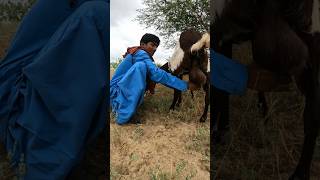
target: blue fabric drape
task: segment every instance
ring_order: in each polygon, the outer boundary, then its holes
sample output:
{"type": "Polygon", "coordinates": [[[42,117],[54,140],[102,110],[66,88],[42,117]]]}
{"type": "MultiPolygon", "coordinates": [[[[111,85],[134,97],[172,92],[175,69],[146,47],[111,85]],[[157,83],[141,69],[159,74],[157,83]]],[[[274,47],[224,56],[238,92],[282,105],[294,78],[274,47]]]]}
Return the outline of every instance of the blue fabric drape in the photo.
{"type": "Polygon", "coordinates": [[[67,0],[39,0],[24,18],[12,42],[7,54],[1,62],[0,69],[0,139],[5,145],[8,151],[12,156],[12,162],[16,168],[22,159],[26,166],[25,179],[62,179],[66,177],[71,169],[80,159],[86,144],[97,136],[105,126],[107,114],[107,65],[109,44],[109,0],[78,0],[75,8],[70,8],[67,0]]]}

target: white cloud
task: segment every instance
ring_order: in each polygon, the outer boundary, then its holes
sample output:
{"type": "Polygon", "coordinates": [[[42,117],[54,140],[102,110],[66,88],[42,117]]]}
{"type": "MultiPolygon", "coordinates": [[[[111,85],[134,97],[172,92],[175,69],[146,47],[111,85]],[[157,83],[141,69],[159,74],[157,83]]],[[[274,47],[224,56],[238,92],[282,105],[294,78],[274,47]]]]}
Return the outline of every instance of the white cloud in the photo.
{"type": "Polygon", "coordinates": [[[129,0],[131,1],[123,0],[116,0],[114,1],[110,1],[111,19],[111,26],[116,25],[114,26],[121,25],[120,21],[121,22],[123,19],[127,19],[131,18],[134,19],[136,15],[136,10],[143,7],[141,0],[129,0]]]}
{"type": "MultiPolygon", "coordinates": [[[[111,61],[115,61],[117,59],[122,57],[128,47],[135,46],[139,45],[140,40],[144,33],[151,33],[157,35],[157,32],[150,28],[145,29],[143,25],[141,25],[136,21],[134,21],[138,14],[136,10],[143,7],[142,0],[125,1],[125,0],[110,1],[111,18],[110,29],[110,55],[111,61]]],[[[163,42],[163,38],[159,35],[160,41],[161,39],[160,45],[157,50],[153,57],[157,63],[164,64],[168,58],[169,58],[173,51],[172,49],[165,49],[161,42],[163,42]]]]}

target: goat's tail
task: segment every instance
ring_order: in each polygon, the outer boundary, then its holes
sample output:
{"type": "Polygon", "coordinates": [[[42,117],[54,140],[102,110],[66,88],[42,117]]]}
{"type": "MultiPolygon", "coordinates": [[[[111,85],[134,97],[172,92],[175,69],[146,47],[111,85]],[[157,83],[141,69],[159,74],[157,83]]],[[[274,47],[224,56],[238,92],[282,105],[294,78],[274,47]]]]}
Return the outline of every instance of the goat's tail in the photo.
{"type": "Polygon", "coordinates": [[[210,46],[210,36],[208,32],[204,34],[203,34],[201,39],[191,46],[190,52],[191,51],[192,52],[200,50],[202,47],[209,48],[210,46]]]}

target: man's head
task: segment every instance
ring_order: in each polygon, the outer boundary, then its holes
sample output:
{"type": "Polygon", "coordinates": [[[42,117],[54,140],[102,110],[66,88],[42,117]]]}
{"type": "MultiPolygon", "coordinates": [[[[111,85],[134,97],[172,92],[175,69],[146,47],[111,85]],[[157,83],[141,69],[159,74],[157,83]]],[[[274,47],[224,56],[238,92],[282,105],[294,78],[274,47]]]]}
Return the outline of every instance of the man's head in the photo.
{"type": "Polygon", "coordinates": [[[145,50],[146,50],[152,57],[160,43],[160,41],[158,37],[152,34],[147,33],[143,35],[140,41],[140,46],[145,50]]]}

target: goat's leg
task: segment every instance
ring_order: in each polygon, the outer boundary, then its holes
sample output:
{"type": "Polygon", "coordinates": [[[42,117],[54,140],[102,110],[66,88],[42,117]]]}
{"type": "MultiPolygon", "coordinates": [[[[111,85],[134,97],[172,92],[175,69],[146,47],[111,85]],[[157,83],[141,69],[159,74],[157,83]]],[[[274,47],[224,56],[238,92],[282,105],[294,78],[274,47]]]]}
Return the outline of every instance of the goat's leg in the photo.
{"type": "Polygon", "coordinates": [[[264,92],[260,91],[258,93],[258,107],[259,109],[262,113],[264,117],[267,115],[268,109],[265,96],[264,92]]]}
{"type": "Polygon", "coordinates": [[[319,61],[320,53],[320,34],[316,33],[313,38],[313,43],[308,45],[310,50],[310,55],[312,66],[307,73],[303,73],[306,87],[305,90],[305,96],[306,96],[305,100],[304,121],[304,143],[303,148],[299,162],[294,173],[290,178],[290,180],[298,179],[302,179],[306,180],[310,179],[310,168],[315,146],[317,135],[318,137],[320,126],[320,113],[318,109],[320,105],[320,65],[319,61]]]}
{"type": "Polygon", "coordinates": [[[193,91],[190,91],[191,95],[191,98],[194,99],[194,95],[193,91]]]}
{"type": "Polygon", "coordinates": [[[174,110],[176,104],[179,98],[180,96],[181,98],[181,91],[180,91],[176,89],[174,89],[174,96],[173,101],[169,109],[170,110],[174,110]]]}
{"type": "MultiPolygon", "coordinates": [[[[210,91],[209,86],[209,82],[207,79],[207,81],[203,88],[205,92],[205,106],[204,111],[200,119],[200,122],[205,122],[207,118],[208,106],[209,108],[210,100],[210,91]]],[[[208,75],[207,78],[208,80],[208,75]]]]}
{"type": "MultiPolygon", "coordinates": [[[[182,101],[182,94],[180,90],[178,94],[178,99],[176,104],[177,108],[178,106],[179,108],[182,101]]],[[[182,81],[183,76],[184,75],[180,75],[179,77],[182,81]]]]}
{"type": "Polygon", "coordinates": [[[258,107],[261,114],[262,112],[263,117],[267,119],[264,120],[264,124],[268,124],[267,123],[269,120],[269,118],[266,118],[268,112],[268,108],[265,96],[265,93],[261,91],[259,91],[258,94],[258,107]]]}
{"type": "Polygon", "coordinates": [[[317,109],[320,105],[320,93],[319,95],[320,89],[316,88],[318,89],[315,96],[307,95],[306,99],[306,103],[304,113],[304,143],[303,148],[299,162],[294,173],[290,178],[290,180],[299,179],[304,180],[308,180],[310,175],[310,167],[315,146],[316,140],[319,130],[320,123],[319,122],[320,118],[319,113],[317,109]]]}
{"type": "Polygon", "coordinates": [[[181,91],[179,91],[177,105],[176,103],[177,108],[178,106],[179,108],[182,101],[182,97],[181,93],[182,95],[181,91]]]}
{"type": "MultiPolygon", "coordinates": [[[[169,109],[170,110],[174,110],[174,109],[176,105],[178,100],[181,99],[181,91],[180,91],[176,89],[174,89],[174,97],[171,105],[169,109]]],[[[173,75],[181,79],[182,79],[182,76],[184,75],[179,75],[179,72],[181,71],[177,70],[171,74],[173,75]]],[[[168,69],[168,65],[166,64],[164,65],[160,68],[167,69],[168,69]]],[[[180,101],[181,103],[181,100],[180,101]]]]}

